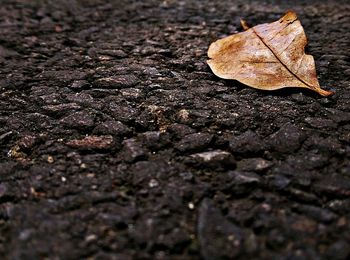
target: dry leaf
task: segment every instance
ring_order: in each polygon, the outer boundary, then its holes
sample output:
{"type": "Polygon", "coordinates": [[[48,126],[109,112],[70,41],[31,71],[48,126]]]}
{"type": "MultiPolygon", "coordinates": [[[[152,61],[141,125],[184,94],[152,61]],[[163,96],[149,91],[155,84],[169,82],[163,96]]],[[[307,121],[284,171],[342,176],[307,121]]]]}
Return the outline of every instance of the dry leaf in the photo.
{"type": "Polygon", "coordinates": [[[207,61],[214,74],[225,79],[234,79],[254,88],[266,90],[273,90],[288,87],[298,87],[307,88],[315,91],[324,96],[328,96],[334,93],[330,91],[322,90],[317,79],[315,65],[313,57],[305,54],[304,49],[307,43],[307,39],[302,26],[295,13],[290,11],[277,21],[272,23],[259,25],[249,28],[245,22],[241,21],[243,27],[246,31],[221,39],[211,44],[208,51],[209,60],[207,61]]]}

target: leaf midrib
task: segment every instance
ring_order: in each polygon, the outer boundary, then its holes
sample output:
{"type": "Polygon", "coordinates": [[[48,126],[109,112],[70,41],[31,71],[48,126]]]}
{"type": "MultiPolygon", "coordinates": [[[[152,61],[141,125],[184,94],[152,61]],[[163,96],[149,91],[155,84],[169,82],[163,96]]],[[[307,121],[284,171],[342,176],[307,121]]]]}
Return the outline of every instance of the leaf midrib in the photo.
{"type": "MultiPolygon", "coordinates": [[[[254,33],[260,40],[272,53],[276,58],[287,70],[290,73],[296,78],[303,83],[313,89],[315,89],[315,86],[311,85],[305,81],[296,74],[291,71],[288,67],[278,56],[268,45],[259,34],[255,31],[254,27],[250,28],[252,29],[254,33]]],[[[296,21],[295,19],[293,22],[296,21]]]]}

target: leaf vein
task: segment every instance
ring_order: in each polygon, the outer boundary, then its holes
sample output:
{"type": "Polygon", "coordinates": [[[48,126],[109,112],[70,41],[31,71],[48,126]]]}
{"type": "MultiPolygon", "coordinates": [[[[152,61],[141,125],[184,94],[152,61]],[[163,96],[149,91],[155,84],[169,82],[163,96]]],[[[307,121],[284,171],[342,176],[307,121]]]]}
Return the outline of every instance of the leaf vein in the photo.
{"type": "Polygon", "coordinates": [[[286,66],[278,56],[268,45],[263,39],[256,31],[253,26],[253,28],[252,29],[255,34],[261,41],[272,53],[276,58],[283,66],[285,69],[300,81],[311,88],[315,88],[315,87],[306,82],[297,75],[291,71],[291,69],[286,66]]]}

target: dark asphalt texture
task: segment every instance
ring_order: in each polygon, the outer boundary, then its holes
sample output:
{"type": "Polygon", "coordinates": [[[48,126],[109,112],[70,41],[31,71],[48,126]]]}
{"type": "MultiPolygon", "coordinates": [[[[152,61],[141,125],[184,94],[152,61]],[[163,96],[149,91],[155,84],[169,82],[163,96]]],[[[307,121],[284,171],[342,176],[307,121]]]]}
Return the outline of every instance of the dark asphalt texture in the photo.
{"type": "Polygon", "coordinates": [[[0,7],[0,259],[202,259],[349,259],[350,255],[350,30],[350,4],[345,1],[247,1],[103,0],[2,0],[0,7]],[[307,52],[314,56],[321,86],[335,91],[335,95],[324,98],[310,91],[297,88],[268,92],[253,89],[234,81],[223,80],[213,75],[206,63],[208,46],[211,42],[241,30],[239,20],[244,17],[251,25],[275,21],[289,9],[296,11],[309,39],[307,52]]]}

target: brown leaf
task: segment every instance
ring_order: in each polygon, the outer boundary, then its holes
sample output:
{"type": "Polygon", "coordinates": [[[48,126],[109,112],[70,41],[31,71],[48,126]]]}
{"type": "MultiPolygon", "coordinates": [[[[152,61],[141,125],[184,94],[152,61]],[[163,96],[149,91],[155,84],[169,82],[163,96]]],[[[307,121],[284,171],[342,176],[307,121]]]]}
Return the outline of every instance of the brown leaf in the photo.
{"type": "Polygon", "coordinates": [[[304,49],[307,43],[307,39],[302,26],[295,13],[290,11],[277,21],[272,23],[258,25],[251,28],[242,20],[241,24],[245,31],[216,41],[210,45],[208,52],[209,60],[207,61],[214,74],[225,79],[234,79],[254,88],[265,90],[273,90],[288,87],[298,87],[307,88],[317,92],[323,96],[328,96],[334,93],[330,91],[322,90],[317,79],[315,65],[313,57],[305,54],[304,49]]]}

